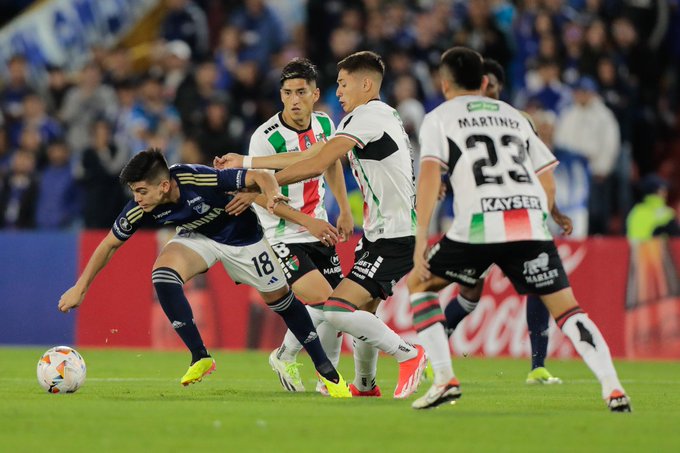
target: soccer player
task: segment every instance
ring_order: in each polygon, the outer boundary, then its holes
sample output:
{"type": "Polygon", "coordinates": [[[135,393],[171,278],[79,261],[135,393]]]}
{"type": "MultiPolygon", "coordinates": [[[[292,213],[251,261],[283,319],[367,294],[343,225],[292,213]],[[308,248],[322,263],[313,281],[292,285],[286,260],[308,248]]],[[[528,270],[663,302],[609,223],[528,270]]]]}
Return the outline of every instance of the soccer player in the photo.
{"type": "MultiPolygon", "coordinates": [[[[291,153],[285,156],[249,157],[242,163],[262,168],[280,168],[282,161],[289,165],[275,175],[279,184],[284,185],[317,177],[323,173],[342,156],[347,155],[355,177],[364,195],[364,233],[355,252],[355,262],[351,271],[334,290],[324,305],[324,317],[336,328],[355,337],[360,353],[355,352],[355,363],[359,368],[351,389],[355,396],[378,396],[380,391],[375,382],[377,355],[375,348],[395,357],[400,365],[398,382],[394,394],[394,398],[406,398],[417,390],[426,360],[423,348],[407,343],[372,313],[379,302],[392,294],[393,286],[411,269],[414,243],[415,211],[414,204],[415,184],[411,145],[397,112],[379,99],[379,93],[384,73],[384,64],[381,57],[373,52],[361,51],[347,57],[338,63],[337,95],[344,111],[349,113],[342,121],[334,137],[324,144],[304,153],[291,153]]],[[[231,165],[242,165],[239,157],[230,154],[224,158],[231,165]]]]}
{"type": "Polygon", "coordinates": [[[417,194],[418,222],[414,255],[414,268],[407,280],[414,317],[415,327],[431,361],[434,373],[434,383],[425,395],[411,404],[416,410],[434,407],[461,397],[460,385],[453,371],[448,341],[443,324],[445,318],[438,301],[438,291],[454,282],[470,287],[475,285],[483,272],[493,263],[500,267],[520,294],[538,294],[559,326],[600,382],[603,397],[611,411],[631,411],[630,402],[617,376],[607,344],[597,327],[578,305],[545,222],[554,202],[554,180],[551,169],[558,163],[544,144],[540,141],[525,117],[505,103],[482,96],[485,82],[482,57],[475,51],[462,47],[455,47],[442,54],[440,70],[442,91],[447,101],[426,115],[420,131],[421,163],[417,194]],[[447,171],[455,194],[454,209],[456,216],[447,234],[427,252],[427,231],[436,200],[442,167],[447,171]]]}
{"type": "MultiPolygon", "coordinates": [[[[558,384],[562,383],[561,379],[553,376],[545,367],[545,359],[547,355],[548,342],[549,312],[538,296],[531,294],[527,296],[526,316],[532,353],[531,358],[531,369],[525,381],[529,384],[558,384]]],[[[460,284],[460,291],[457,297],[453,298],[444,310],[447,331],[452,332],[463,319],[476,308],[482,294],[485,278],[488,273],[488,269],[480,277],[472,288],[460,284]]],[[[483,95],[498,100],[505,81],[504,70],[497,61],[486,58],[484,62],[484,72],[488,80],[483,95]]],[[[565,234],[569,235],[573,228],[571,219],[560,212],[556,204],[552,205],[551,215],[554,221],[561,226],[565,234]]],[[[522,112],[529,121],[531,121],[530,117],[522,112]]]]}
{"type": "MultiPolygon", "coordinates": [[[[342,335],[326,321],[323,315],[323,305],[343,277],[339,259],[333,246],[340,236],[346,241],[353,231],[353,221],[347,196],[341,162],[337,159],[324,173],[325,179],[339,204],[340,212],[337,231],[327,222],[328,218],[324,204],[325,188],[324,178],[315,178],[281,187],[282,193],[289,198],[288,204],[276,208],[273,215],[263,207],[256,204],[255,209],[264,228],[265,235],[277,256],[289,284],[296,295],[305,302],[323,347],[334,366],[339,363],[342,335]],[[298,211],[296,217],[288,216],[291,207],[298,211]]],[[[282,69],[280,93],[283,109],[260,126],[252,135],[249,148],[249,156],[270,156],[285,153],[305,152],[316,143],[323,142],[335,134],[335,126],[326,113],[312,111],[320,95],[317,85],[317,69],[310,60],[295,58],[282,69]]],[[[297,355],[302,346],[290,329],[285,335],[282,345],[270,354],[269,363],[278,376],[284,390],[302,392],[304,388],[298,369],[297,355]]],[[[234,205],[241,207],[252,201],[252,195],[240,192],[227,208],[229,212],[234,205]]],[[[319,381],[316,389],[327,396],[326,387],[319,381]]],[[[258,196],[260,203],[266,202],[263,196],[258,196]]]]}
{"type": "Polygon", "coordinates": [[[120,180],[130,188],[134,196],[115,221],[112,229],[97,247],[76,284],[62,295],[57,307],[63,312],[79,306],[96,275],[104,268],[115,252],[141,225],[177,225],[177,234],[162,250],[153,266],[152,279],[159,301],[173,327],[192,354],[191,365],[180,381],[184,386],[201,380],[215,369],[215,363],[205,347],[183,290],[183,284],[198,274],[205,272],[219,260],[234,281],[254,286],[271,309],[281,316],[307,350],[331,395],[341,397],[352,396],[346,384],[324,353],[306,309],[290,290],[282,270],[263,234],[255,213],[251,209],[239,216],[231,216],[223,209],[231,197],[226,192],[257,186],[265,196],[267,209],[271,212],[279,202],[286,201],[273,176],[264,171],[239,169],[217,170],[202,165],[175,165],[169,168],[161,152],[155,148],[134,155],[121,171],[120,180]]]}

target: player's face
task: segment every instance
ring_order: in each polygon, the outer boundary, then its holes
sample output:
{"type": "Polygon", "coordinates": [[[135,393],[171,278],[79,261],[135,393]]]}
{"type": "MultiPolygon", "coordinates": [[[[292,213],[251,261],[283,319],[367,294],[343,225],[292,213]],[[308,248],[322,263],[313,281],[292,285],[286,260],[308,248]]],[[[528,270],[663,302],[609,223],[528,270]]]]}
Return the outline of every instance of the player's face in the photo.
{"type": "Polygon", "coordinates": [[[141,207],[144,212],[149,212],[151,211],[163,202],[169,190],[170,184],[168,180],[163,180],[157,184],[145,181],[130,183],[129,186],[133,194],[135,202],[141,207]]]}
{"type": "Polygon", "coordinates": [[[310,83],[303,79],[289,79],[284,82],[280,91],[282,102],[284,106],[284,111],[295,123],[308,122],[315,103],[319,98],[320,92],[315,83],[310,83]]]}
{"type": "Polygon", "coordinates": [[[500,92],[502,91],[502,87],[497,78],[494,74],[489,73],[486,74],[488,82],[485,90],[484,91],[484,95],[491,98],[496,99],[500,99],[500,92]]]}
{"type": "Polygon", "coordinates": [[[347,113],[352,112],[360,103],[362,91],[362,79],[355,74],[351,74],[343,69],[338,72],[336,95],[343,109],[347,113]]]}

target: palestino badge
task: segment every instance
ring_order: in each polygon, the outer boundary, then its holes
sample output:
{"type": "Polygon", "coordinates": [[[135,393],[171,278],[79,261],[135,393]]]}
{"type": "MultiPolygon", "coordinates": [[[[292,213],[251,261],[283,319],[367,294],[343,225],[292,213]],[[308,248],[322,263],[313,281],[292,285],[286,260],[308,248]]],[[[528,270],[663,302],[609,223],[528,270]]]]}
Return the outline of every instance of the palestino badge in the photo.
{"type": "Polygon", "coordinates": [[[299,265],[300,265],[298,257],[296,255],[292,255],[294,256],[289,257],[286,264],[292,271],[296,271],[299,269],[299,265]]]}

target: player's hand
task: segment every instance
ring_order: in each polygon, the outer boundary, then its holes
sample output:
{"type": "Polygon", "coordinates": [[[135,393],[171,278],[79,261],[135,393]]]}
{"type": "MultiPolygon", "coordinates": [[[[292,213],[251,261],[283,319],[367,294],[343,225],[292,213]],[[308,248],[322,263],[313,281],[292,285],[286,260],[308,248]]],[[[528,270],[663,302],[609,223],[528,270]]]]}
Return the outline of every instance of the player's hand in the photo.
{"type": "Polygon", "coordinates": [[[431,274],[429,270],[429,264],[426,258],[427,248],[427,241],[417,241],[415,246],[413,259],[414,265],[412,272],[423,282],[428,280],[431,278],[431,274]]]}
{"type": "Polygon", "coordinates": [[[551,215],[556,224],[563,230],[562,232],[565,236],[569,236],[573,231],[573,224],[572,220],[569,216],[565,215],[558,211],[554,210],[551,215]]]}
{"type": "Polygon", "coordinates": [[[234,153],[229,153],[219,157],[214,157],[213,164],[214,168],[219,169],[243,168],[243,155],[238,154],[234,153]]]}
{"type": "Polygon", "coordinates": [[[352,216],[351,212],[341,212],[337,220],[337,230],[343,242],[347,242],[353,233],[354,225],[354,220],[352,216]]]}
{"type": "Polygon", "coordinates": [[[72,308],[76,308],[82,304],[85,294],[84,292],[75,286],[65,292],[61,297],[58,303],[58,308],[61,312],[68,313],[72,308]]]}
{"type": "Polygon", "coordinates": [[[437,200],[440,201],[444,199],[446,195],[447,190],[447,186],[445,182],[440,183],[440,187],[437,200]]]}
{"type": "Polygon", "coordinates": [[[225,210],[229,215],[238,216],[246,210],[252,205],[259,194],[259,192],[251,192],[236,192],[233,199],[226,205],[225,210]]]}
{"type": "Polygon", "coordinates": [[[266,203],[266,207],[269,212],[273,214],[276,207],[279,203],[284,203],[289,201],[289,198],[282,194],[278,191],[264,193],[267,198],[266,203]]]}
{"type": "Polygon", "coordinates": [[[319,219],[310,219],[309,223],[305,225],[307,229],[311,234],[322,242],[325,246],[333,246],[339,242],[340,235],[337,229],[327,222],[319,219]]]}

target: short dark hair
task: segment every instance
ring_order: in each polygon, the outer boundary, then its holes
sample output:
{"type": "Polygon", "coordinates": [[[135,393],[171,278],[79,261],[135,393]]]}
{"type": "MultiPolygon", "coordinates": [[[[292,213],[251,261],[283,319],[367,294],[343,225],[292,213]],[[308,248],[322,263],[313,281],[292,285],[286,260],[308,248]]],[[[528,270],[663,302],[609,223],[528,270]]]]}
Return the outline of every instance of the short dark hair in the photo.
{"type": "Polygon", "coordinates": [[[502,66],[496,60],[489,58],[485,58],[483,64],[484,74],[493,74],[498,81],[500,85],[505,85],[505,72],[502,66]]]}
{"type": "Polygon", "coordinates": [[[150,148],[140,152],[131,158],[122,170],[119,177],[121,184],[129,184],[144,181],[154,182],[158,181],[163,177],[169,177],[169,171],[167,163],[163,154],[158,148],[150,148]]]}
{"type": "Polygon", "coordinates": [[[480,88],[484,74],[483,59],[479,53],[471,49],[459,46],[448,49],[441,57],[440,68],[448,73],[454,84],[460,88],[466,90],[475,90],[480,88]]]}
{"type": "Polygon", "coordinates": [[[375,52],[369,51],[359,51],[348,56],[336,64],[338,71],[343,70],[343,69],[349,73],[353,73],[357,71],[365,70],[378,73],[382,79],[385,72],[385,65],[381,56],[375,52]]]}
{"type": "Polygon", "coordinates": [[[307,58],[295,58],[285,65],[282,71],[280,79],[280,84],[283,85],[286,80],[297,79],[303,79],[311,84],[312,82],[316,83],[318,78],[318,71],[316,66],[307,58]]]}

